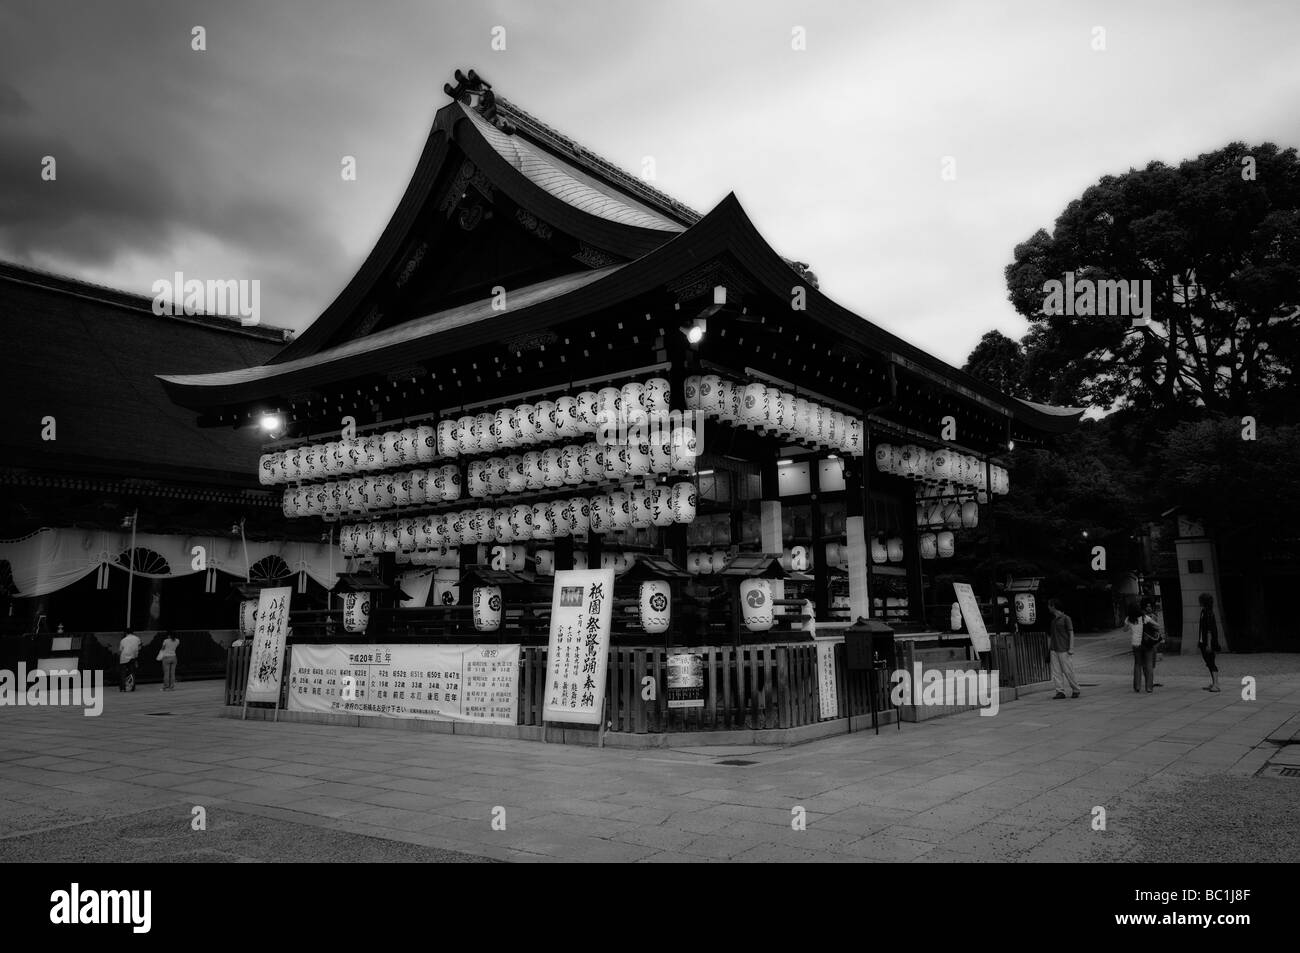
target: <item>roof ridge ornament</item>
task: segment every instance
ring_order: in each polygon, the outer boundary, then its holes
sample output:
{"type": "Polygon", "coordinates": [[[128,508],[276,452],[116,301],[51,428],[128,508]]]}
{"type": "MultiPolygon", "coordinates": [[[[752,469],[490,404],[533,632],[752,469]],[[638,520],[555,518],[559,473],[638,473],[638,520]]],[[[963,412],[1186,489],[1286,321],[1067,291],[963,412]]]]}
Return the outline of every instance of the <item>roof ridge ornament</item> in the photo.
{"type": "Polygon", "coordinates": [[[489,82],[483,79],[472,69],[465,73],[458,69],[453,73],[457,85],[444,84],[444,91],[452,100],[458,101],[475,110],[486,120],[507,134],[512,134],[516,131],[514,125],[498,112],[496,97],[489,82]]]}

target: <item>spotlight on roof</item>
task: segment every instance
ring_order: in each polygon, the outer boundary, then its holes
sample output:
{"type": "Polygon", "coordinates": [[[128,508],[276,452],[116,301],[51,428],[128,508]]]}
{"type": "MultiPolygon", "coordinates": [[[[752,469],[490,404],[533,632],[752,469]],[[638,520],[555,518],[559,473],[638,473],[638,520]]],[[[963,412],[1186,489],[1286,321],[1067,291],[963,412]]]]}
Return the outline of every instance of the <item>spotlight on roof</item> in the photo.
{"type": "Polygon", "coordinates": [[[283,418],[277,414],[264,414],[260,419],[259,423],[262,430],[269,433],[278,431],[283,428],[283,418]]]}
{"type": "Polygon", "coordinates": [[[688,343],[693,344],[699,344],[702,340],[705,334],[704,328],[698,325],[694,325],[684,330],[688,343]]]}

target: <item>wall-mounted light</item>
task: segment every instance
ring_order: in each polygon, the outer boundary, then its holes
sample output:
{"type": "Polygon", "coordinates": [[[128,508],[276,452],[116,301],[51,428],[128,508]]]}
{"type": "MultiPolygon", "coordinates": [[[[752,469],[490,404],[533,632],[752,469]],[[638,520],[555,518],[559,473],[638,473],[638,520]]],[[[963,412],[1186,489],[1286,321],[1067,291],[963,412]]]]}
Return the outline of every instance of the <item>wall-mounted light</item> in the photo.
{"type": "Polygon", "coordinates": [[[701,477],[713,475],[715,471],[711,469],[707,470],[698,471],[697,476],[701,477]]]}
{"type": "Polygon", "coordinates": [[[271,433],[281,430],[284,424],[283,418],[277,414],[263,414],[259,422],[261,428],[264,432],[271,433]]]}
{"type": "Polygon", "coordinates": [[[794,460],[788,459],[782,459],[777,461],[777,466],[787,466],[792,464],[794,460]]]}

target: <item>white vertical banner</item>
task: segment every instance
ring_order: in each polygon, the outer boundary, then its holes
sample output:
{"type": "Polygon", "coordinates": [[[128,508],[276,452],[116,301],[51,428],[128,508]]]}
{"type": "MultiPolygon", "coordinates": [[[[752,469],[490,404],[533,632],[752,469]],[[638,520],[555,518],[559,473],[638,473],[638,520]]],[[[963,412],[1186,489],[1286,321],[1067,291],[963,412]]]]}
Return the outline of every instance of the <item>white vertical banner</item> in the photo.
{"type": "Polygon", "coordinates": [[[958,603],[974,648],[978,652],[987,652],[991,650],[991,641],[987,632],[975,595],[971,586],[965,583],[953,583],[958,603]]]}
{"type": "Polygon", "coordinates": [[[868,589],[868,566],[869,554],[865,531],[865,518],[861,516],[852,516],[845,520],[850,612],[850,623],[856,622],[860,618],[865,619],[870,617],[870,595],[868,589]]]}
{"type": "Polygon", "coordinates": [[[836,642],[820,642],[816,643],[820,714],[821,719],[835,718],[838,713],[838,704],[835,656],[834,650],[836,642]]]}
{"type": "Polygon", "coordinates": [[[598,570],[559,570],[555,574],[548,652],[543,719],[547,721],[600,725],[606,684],[615,574],[612,569],[598,570]]]}
{"type": "Polygon", "coordinates": [[[245,693],[245,702],[279,702],[291,589],[291,586],[262,589],[259,594],[253,650],[245,693]]]}

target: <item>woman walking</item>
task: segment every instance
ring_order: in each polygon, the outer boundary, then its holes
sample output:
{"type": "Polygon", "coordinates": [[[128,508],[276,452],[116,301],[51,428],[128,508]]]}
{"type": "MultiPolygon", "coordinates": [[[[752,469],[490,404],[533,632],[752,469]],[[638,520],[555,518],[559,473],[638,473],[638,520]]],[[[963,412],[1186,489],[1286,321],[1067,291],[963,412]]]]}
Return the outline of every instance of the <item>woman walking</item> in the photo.
{"type": "Polygon", "coordinates": [[[1217,624],[1213,607],[1214,603],[1212,594],[1202,593],[1199,598],[1201,608],[1200,612],[1198,646],[1211,677],[1211,684],[1203,690],[1220,693],[1221,689],[1218,684],[1218,672],[1215,657],[1220,650],[1219,646],[1217,624]]]}
{"type": "Polygon", "coordinates": [[[1147,694],[1153,692],[1155,647],[1144,639],[1144,630],[1148,620],[1141,610],[1140,606],[1135,602],[1129,606],[1124,626],[1129,635],[1134,660],[1133,671],[1133,690],[1140,693],[1144,683],[1147,694]]]}
{"type": "Polygon", "coordinates": [[[164,639],[156,659],[162,663],[163,673],[163,691],[174,690],[175,671],[177,662],[177,651],[179,643],[178,637],[173,633],[168,633],[164,639]]]}

